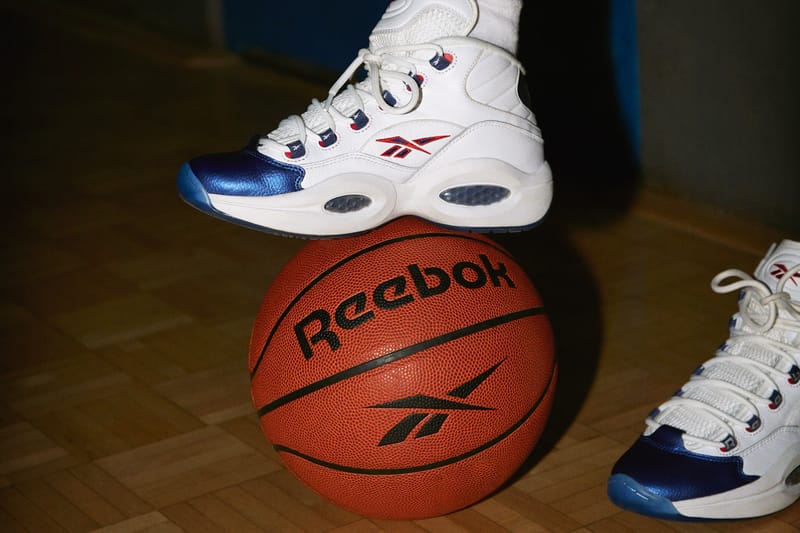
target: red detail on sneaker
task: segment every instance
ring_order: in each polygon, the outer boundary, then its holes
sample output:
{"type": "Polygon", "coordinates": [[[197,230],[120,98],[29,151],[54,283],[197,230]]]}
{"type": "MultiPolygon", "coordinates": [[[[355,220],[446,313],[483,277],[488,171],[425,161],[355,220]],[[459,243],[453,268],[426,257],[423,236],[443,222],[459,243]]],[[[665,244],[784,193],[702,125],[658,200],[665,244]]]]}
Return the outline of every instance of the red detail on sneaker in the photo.
{"type": "Polygon", "coordinates": [[[393,156],[396,152],[400,150],[400,146],[396,145],[395,145],[386,150],[385,152],[380,155],[384,157],[389,157],[393,156]]]}
{"type": "Polygon", "coordinates": [[[433,142],[451,137],[448,135],[438,136],[424,137],[410,141],[402,137],[398,136],[388,138],[378,139],[375,141],[395,145],[380,155],[386,157],[405,158],[413,151],[418,151],[431,156],[431,153],[421,147],[433,142]],[[406,149],[397,153],[402,146],[406,149]]]}
{"type": "MultiPolygon", "coordinates": [[[[773,268],[770,272],[771,275],[780,281],[788,272],[788,267],[780,263],[776,263],[773,268]]],[[[795,273],[790,279],[794,286],[800,285],[797,280],[800,280],[800,273],[795,273]]]]}

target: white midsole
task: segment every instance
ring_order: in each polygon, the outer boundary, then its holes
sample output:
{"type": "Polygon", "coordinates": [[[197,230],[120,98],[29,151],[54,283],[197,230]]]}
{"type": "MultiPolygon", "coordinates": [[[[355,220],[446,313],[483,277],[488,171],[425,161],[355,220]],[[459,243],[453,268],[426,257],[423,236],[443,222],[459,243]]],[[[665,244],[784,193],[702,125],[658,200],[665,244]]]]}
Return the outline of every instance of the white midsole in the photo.
{"type": "Polygon", "coordinates": [[[322,236],[331,236],[366,231],[402,215],[415,215],[440,224],[468,228],[510,228],[523,227],[536,223],[547,213],[552,197],[552,176],[548,164],[544,163],[533,173],[527,174],[500,160],[481,158],[461,161],[431,175],[419,175],[404,183],[396,183],[376,175],[351,173],[330,178],[308,189],[272,197],[251,197],[208,194],[209,200],[213,208],[229,216],[281,232],[322,236]],[[439,194],[447,189],[472,185],[484,185],[502,187],[510,191],[508,197],[494,204],[477,206],[456,205],[442,200],[439,194]],[[371,201],[369,205],[357,211],[342,213],[327,211],[324,207],[329,200],[347,195],[359,195],[369,197],[371,201]]]}
{"type": "Polygon", "coordinates": [[[784,454],[781,458],[780,463],[754,482],[725,493],[706,497],[674,502],[674,506],[681,515],[688,517],[719,519],[749,518],[774,513],[790,505],[800,497],[800,485],[789,486],[784,482],[791,472],[800,466],[800,452],[784,454]]]}

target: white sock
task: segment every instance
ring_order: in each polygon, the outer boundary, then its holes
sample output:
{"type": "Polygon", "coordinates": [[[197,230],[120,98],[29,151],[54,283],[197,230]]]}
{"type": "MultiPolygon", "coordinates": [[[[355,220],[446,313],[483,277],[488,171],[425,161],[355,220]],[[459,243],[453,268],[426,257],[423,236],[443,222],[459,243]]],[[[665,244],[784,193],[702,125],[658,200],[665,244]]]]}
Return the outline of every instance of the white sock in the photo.
{"type": "Polygon", "coordinates": [[[478,23],[469,36],[486,41],[501,47],[515,54],[517,49],[519,30],[519,20],[522,7],[522,0],[477,0],[479,10],[478,23]]]}

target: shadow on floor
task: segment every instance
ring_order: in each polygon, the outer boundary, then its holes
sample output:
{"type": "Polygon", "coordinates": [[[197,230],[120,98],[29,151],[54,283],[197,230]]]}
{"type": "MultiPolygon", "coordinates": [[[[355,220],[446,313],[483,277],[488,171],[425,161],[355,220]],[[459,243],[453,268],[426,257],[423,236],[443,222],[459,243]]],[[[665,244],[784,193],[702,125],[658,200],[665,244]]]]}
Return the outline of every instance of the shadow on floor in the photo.
{"type": "Polygon", "coordinates": [[[529,460],[508,483],[513,483],[551,450],[575,420],[588,395],[596,374],[604,330],[599,292],[591,271],[581,254],[569,243],[569,226],[607,224],[627,214],[640,186],[640,176],[636,154],[622,119],[610,49],[610,0],[583,5],[578,10],[571,4],[538,2],[526,4],[522,13],[519,57],[527,69],[535,113],[544,134],[546,156],[554,172],[556,194],[551,212],[541,226],[526,233],[498,236],[497,241],[508,248],[530,275],[541,294],[553,326],[560,373],[554,407],[544,434],[529,460]]]}
{"type": "Polygon", "coordinates": [[[573,423],[586,399],[595,378],[603,335],[601,304],[597,286],[587,264],[568,239],[564,227],[556,222],[547,222],[530,232],[499,236],[495,239],[510,251],[532,279],[542,298],[553,328],[559,371],[555,400],[548,424],[533,454],[510,483],[522,476],[554,447],[573,423]]]}
{"type": "Polygon", "coordinates": [[[542,2],[527,3],[522,12],[520,32],[519,57],[526,68],[536,116],[544,134],[546,156],[553,169],[556,182],[556,198],[552,214],[569,216],[570,222],[595,223],[616,219],[627,211],[635,197],[640,184],[637,156],[631,137],[637,132],[629,132],[624,123],[611,50],[611,0],[585,3],[577,9],[572,3],[542,2]]]}

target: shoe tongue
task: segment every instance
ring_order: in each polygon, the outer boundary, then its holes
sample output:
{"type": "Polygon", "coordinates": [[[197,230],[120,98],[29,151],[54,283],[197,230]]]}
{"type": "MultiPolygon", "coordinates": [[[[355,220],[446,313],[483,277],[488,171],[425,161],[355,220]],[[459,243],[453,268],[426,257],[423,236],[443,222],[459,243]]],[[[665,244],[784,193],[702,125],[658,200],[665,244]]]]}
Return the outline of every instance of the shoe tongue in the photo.
{"type": "Polygon", "coordinates": [[[394,0],[389,6],[370,36],[370,48],[374,50],[388,46],[409,45],[427,43],[445,37],[463,37],[469,35],[477,23],[478,9],[475,0],[394,0]]]}
{"type": "MultiPolygon", "coordinates": [[[[775,292],[779,284],[785,277],[789,270],[800,264],[800,242],[785,240],[778,245],[773,245],[756,270],[755,277],[764,282],[775,292]]],[[[789,293],[793,301],[800,307],[800,273],[795,273],[791,279],[784,280],[783,291],[789,293]]]]}

